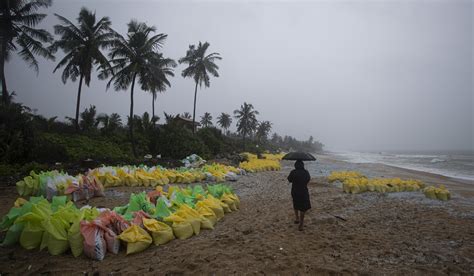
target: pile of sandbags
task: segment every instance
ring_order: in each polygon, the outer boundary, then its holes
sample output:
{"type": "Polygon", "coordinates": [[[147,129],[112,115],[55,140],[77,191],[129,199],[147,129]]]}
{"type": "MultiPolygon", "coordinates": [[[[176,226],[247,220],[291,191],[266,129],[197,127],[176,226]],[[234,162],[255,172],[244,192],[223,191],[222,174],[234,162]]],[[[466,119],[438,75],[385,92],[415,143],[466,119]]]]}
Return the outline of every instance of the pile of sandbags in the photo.
{"type": "Polygon", "coordinates": [[[277,171],[281,169],[281,167],[280,162],[276,160],[258,159],[252,159],[252,160],[241,162],[239,165],[240,168],[243,169],[248,172],[255,173],[253,172],[272,171],[277,171]]]}
{"type": "Polygon", "coordinates": [[[328,177],[328,181],[332,183],[333,182],[337,181],[344,182],[344,181],[349,179],[366,178],[364,175],[359,172],[355,171],[333,171],[328,177]]]}
{"type": "Polygon", "coordinates": [[[435,199],[445,201],[451,199],[451,195],[444,185],[440,185],[439,187],[430,186],[425,188],[423,191],[426,197],[431,199],[435,199]]]}
{"type": "Polygon", "coordinates": [[[239,163],[239,168],[251,173],[255,172],[270,171],[276,171],[281,169],[280,161],[283,156],[282,154],[272,154],[266,153],[262,154],[262,158],[260,160],[257,155],[249,153],[242,153],[241,155],[247,160],[239,163]]]}
{"type": "Polygon", "coordinates": [[[407,192],[420,191],[424,186],[423,182],[418,180],[409,179],[407,180],[403,180],[399,178],[379,178],[369,179],[361,177],[356,178],[349,178],[343,181],[343,188],[344,192],[354,194],[366,192],[379,192],[383,193],[390,192],[407,192]]]}
{"type": "Polygon", "coordinates": [[[213,163],[215,164],[206,165],[201,168],[202,172],[206,175],[206,181],[214,182],[231,181],[237,181],[240,175],[244,175],[246,173],[245,170],[231,166],[223,165],[224,164],[213,163]]]}
{"type": "Polygon", "coordinates": [[[103,196],[103,187],[101,182],[95,177],[90,175],[86,176],[82,175],[72,176],[65,173],[54,170],[54,171],[41,172],[37,174],[33,171],[31,171],[29,176],[27,176],[22,180],[16,183],[17,190],[20,196],[24,197],[33,196],[43,196],[50,200],[55,196],[62,195],[70,195],[73,201],[92,198],[98,196],[103,196]]]}
{"type": "Polygon", "coordinates": [[[53,196],[51,203],[43,197],[31,197],[29,201],[19,198],[9,212],[0,223],[0,230],[7,232],[1,245],[6,246],[18,243],[25,249],[47,249],[52,256],[62,254],[70,250],[75,257],[82,254],[96,260],[103,260],[107,253],[117,254],[124,243],[128,254],[141,252],[152,244],[159,245],[164,244],[176,238],[181,239],[186,239],[199,234],[202,229],[214,229],[214,225],[227,213],[239,209],[240,200],[228,186],[222,184],[210,185],[206,189],[199,185],[185,189],[171,186],[165,192],[160,185],[155,190],[148,193],[131,194],[128,204],[116,207],[112,210],[86,207],[79,209],[65,196],[53,196]]]}
{"type": "Polygon", "coordinates": [[[359,172],[355,171],[333,171],[328,177],[328,182],[333,182],[337,181],[342,182],[343,191],[346,193],[356,194],[366,192],[378,192],[382,193],[393,192],[410,192],[421,191],[425,186],[423,182],[419,180],[409,179],[405,180],[398,178],[368,178],[359,172]]]}
{"type": "Polygon", "coordinates": [[[219,164],[209,164],[198,168],[188,168],[168,169],[158,166],[149,167],[145,166],[126,166],[118,167],[106,166],[97,168],[89,171],[88,174],[98,178],[102,182],[105,187],[120,186],[139,186],[152,187],[176,183],[183,184],[197,183],[205,181],[212,182],[220,182],[225,180],[232,181],[237,180],[238,176],[244,173],[244,171],[231,166],[227,166],[219,164]]]}

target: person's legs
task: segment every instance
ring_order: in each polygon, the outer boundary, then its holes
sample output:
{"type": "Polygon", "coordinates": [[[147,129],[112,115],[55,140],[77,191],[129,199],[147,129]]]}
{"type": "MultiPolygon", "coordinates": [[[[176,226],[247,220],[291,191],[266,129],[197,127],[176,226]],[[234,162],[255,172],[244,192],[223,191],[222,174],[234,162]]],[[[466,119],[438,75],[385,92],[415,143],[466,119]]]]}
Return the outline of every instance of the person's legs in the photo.
{"type": "Polygon", "coordinates": [[[300,213],[299,224],[300,222],[299,227],[298,229],[301,231],[303,230],[304,218],[305,212],[301,211],[298,213],[300,213]]]}
{"type": "Polygon", "coordinates": [[[299,211],[296,209],[294,209],[295,213],[295,224],[298,223],[299,223],[299,211]]]}

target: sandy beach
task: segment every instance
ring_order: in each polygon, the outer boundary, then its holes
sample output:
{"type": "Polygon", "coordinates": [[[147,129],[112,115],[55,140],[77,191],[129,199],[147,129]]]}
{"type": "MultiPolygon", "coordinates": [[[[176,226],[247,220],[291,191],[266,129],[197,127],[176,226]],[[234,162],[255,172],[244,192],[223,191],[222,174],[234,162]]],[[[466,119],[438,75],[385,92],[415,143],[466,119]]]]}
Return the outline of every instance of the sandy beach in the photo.
{"type": "MultiPolygon", "coordinates": [[[[242,177],[239,181],[230,183],[241,198],[241,210],[226,215],[211,232],[207,230],[187,240],[176,240],[159,247],[152,246],[142,253],[126,256],[123,250],[117,255],[108,254],[103,262],[93,261],[83,256],[75,258],[69,253],[59,256],[50,256],[47,252],[27,251],[18,246],[2,249],[0,253],[0,275],[49,274],[53,275],[78,274],[100,275],[157,274],[284,274],[431,274],[474,274],[474,182],[455,179],[377,164],[353,164],[335,160],[328,156],[318,156],[318,162],[308,166],[313,177],[309,186],[313,208],[307,214],[304,232],[299,232],[294,224],[289,185],[285,179],[294,164],[284,161],[281,171],[252,174],[242,177]],[[328,183],[325,177],[330,169],[349,169],[361,170],[370,176],[412,178],[423,180],[427,185],[444,184],[452,193],[452,200],[444,202],[427,199],[421,192],[380,194],[368,193],[353,195],[343,193],[338,185],[328,183]]],[[[105,198],[93,198],[90,205],[110,207],[126,203],[131,192],[144,190],[142,188],[119,187],[107,189],[105,198]]],[[[16,198],[15,187],[1,187],[0,216],[6,214],[16,198]]]]}

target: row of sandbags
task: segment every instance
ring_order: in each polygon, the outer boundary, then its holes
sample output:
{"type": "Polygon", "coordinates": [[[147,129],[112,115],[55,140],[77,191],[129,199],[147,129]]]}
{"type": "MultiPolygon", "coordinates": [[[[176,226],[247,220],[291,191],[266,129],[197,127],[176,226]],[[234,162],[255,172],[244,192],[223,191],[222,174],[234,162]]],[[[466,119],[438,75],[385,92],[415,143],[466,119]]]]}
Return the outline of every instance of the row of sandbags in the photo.
{"type": "Polygon", "coordinates": [[[32,170],[29,175],[23,178],[23,180],[17,182],[16,187],[18,192],[21,197],[38,196],[43,196],[50,201],[54,196],[63,195],[69,195],[73,201],[87,199],[98,196],[103,196],[103,186],[98,178],[92,175],[82,175],[72,176],[66,173],[55,170],[51,171],[36,173],[32,170]]]}
{"type": "Polygon", "coordinates": [[[261,160],[257,155],[246,152],[240,154],[245,157],[246,161],[244,161],[239,164],[239,168],[251,173],[255,172],[270,171],[276,171],[281,169],[280,162],[284,154],[274,154],[266,153],[262,154],[261,160]]]}
{"type": "Polygon", "coordinates": [[[418,191],[424,188],[424,184],[421,180],[412,180],[414,179],[403,180],[399,178],[375,178],[371,179],[363,178],[348,178],[343,183],[343,188],[344,192],[354,194],[366,192],[379,192],[383,193],[390,192],[407,192],[418,191]]]}
{"type": "Polygon", "coordinates": [[[439,187],[430,186],[425,188],[423,192],[426,197],[431,199],[435,199],[439,200],[446,201],[451,199],[451,195],[444,185],[440,185],[439,187]]]}
{"type": "Polygon", "coordinates": [[[422,181],[413,179],[403,180],[399,178],[376,178],[368,179],[367,177],[356,171],[333,171],[328,177],[329,182],[339,181],[343,183],[343,191],[346,193],[356,194],[366,192],[379,192],[383,193],[390,192],[408,192],[423,191],[426,197],[432,199],[436,199],[445,201],[451,198],[450,192],[442,185],[439,187],[430,186],[425,188],[425,185],[422,181]]]}
{"type": "Polygon", "coordinates": [[[138,186],[153,187],[157,186],[177,183],[186,184],[201,182],[205,181],[210,182],[235,181],[239,178],[237,177],[245,173],[243,170],[230,166],[219,164],[211,164],[195,169],[186,168],[170,169],[166,169],[160,166],[155,166],[151,167],[145,166],[125,166],[119,167],[105,166],[90,170],[87,174],[98,178],[105,187],[118,186],[138,186]]]}
{"type": "Polygon", "coordinates": [[[13,207],[0,223],[0,230],[7,231],[2,246],[12,245],[18,242],[24,249],[47,249],[51,255],[57,255],[65,253],[69,248],[75,257],[84,254],[93,259],[102,260],[107,252],[117,254],[124,243],[127,247],[127,254],[137,253],[145,249],[152,243],[156,245],[163,244],[175,238],[184,239],[199,234],[201,229],[213,229],[215,223],[223,217],[225,213],[237,210],[240,201],[227,185],[218,184],[209,186],[205,189],[198,185],[192,188],[182,189],[171,186],[166,192],[160,187],[149,193],[132,194],[127,205],[117,207],[112,210],[86,207],[79,209],[65,196],[54,196],[51,203],[43,197],[31,197],[29,201],[18,199],[13,207]]]}
{"type": "Polygon", "coordinates": [[[330,183],[337,181],[344,182],[345,180],[357,178],[365,178],[367,177],[357,171],[332,171],[328,177],[327,178],[330,183]]]}

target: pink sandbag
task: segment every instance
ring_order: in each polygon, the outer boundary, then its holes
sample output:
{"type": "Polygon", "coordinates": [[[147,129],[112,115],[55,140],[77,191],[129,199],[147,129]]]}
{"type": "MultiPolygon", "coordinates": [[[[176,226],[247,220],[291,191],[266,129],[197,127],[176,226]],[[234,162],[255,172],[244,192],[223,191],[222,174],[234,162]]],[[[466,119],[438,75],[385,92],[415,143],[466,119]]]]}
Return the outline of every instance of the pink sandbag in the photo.
{"type": "Polygon", "coordinates": [[[103,226],[104,226],[111,229],[115,233],[118,235],[120,234],[127,229],[130,225],[130,223],[128,222],[115,212],[113,211],[104,211],[98,216],[97,220],[100,220],[103,226]]]}
{"type": "Polygon", "coordinates": [[[119,241],[118,236],[112,229],[108,228],[105,228],[104,233],[104,238],[106,242],[107,251],[113,254],[118,254],[118,253],[120,249],[120,239],[119,241]]]}
{"type": "Polygon", "coordinates": [[[95,260],[104,260],[107,249],[107,245],[106,241],[104,237],[104,228],[99,221],[94,221],[89,222],[84,220],[80,224],[80,232],[84,238],[83,247],[83,251],[86,256],[95,260]]]}
{"type": "Polygon", "coordinates": [[[103,186],[99,180],[94,176],[82,176],[82,183],[74,182],[65,189],[65,194],[71,194],[74,202],[82,200],[88,200],[93,197],[100,197],[104,196],[104,190],[103,186]]]}
{"type": "Polygon", "coordinates": [[[142,228],[144,227],[143,222],[143,218],[151,218],[147,213],[142,210],[138,211],[133,213],[134,217],[133,221],[132,219],[132,224],[135,224],[141,227],[142,228]]]}

